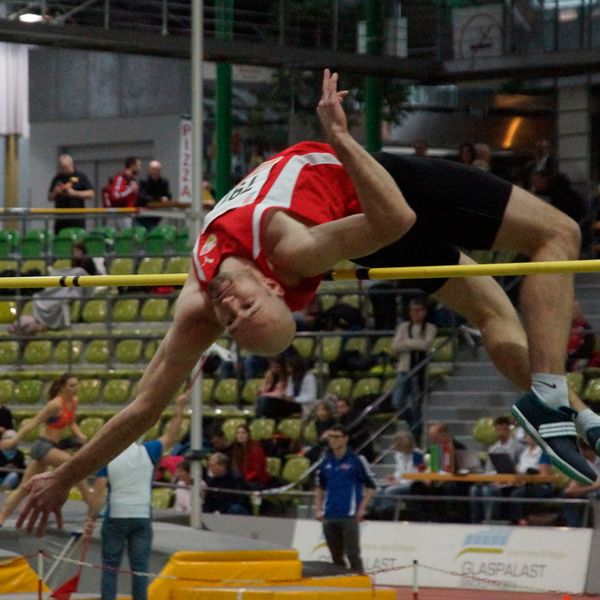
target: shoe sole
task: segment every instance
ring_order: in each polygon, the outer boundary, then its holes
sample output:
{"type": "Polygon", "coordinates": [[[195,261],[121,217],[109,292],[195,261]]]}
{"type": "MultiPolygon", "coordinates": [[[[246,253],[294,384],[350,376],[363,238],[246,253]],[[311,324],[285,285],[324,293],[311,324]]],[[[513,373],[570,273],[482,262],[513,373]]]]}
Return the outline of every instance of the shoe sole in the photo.
{"type": "Polygon", "coordinates": [[[576,470],[568,463],[558,456],[547,443],[539,434],[537,430],[529,423],[527,419],[516,406],[513,406],[511,411],[513,415],[519,423],[525,430],[548,455],[553,465],[570,478],[582,484],[589,485],[595,484],[595,480],[590,479],[576,470]]]}

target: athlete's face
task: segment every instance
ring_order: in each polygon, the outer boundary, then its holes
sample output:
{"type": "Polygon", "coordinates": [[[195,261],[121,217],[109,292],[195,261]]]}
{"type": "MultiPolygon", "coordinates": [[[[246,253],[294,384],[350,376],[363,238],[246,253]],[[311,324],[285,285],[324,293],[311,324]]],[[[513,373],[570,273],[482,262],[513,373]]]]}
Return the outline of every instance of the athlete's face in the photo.
{"type": "Polygon", "coordinates": [[[220,274],[209,283],[209,295],[218,321],[240,346],[259,354],[272,355],[280,353],[290,345],[295,331],[295,325],[291,313],[283,300],[283,290],[273,281],[260,278],[248,269],[220,274]]]}
{"type": "Polygon", "coordinates": [[[63,389],[64,394],[70,397],[76,396],[78,389],[78,379],[74,377],[70,377],[66,382],[63,389]]]}

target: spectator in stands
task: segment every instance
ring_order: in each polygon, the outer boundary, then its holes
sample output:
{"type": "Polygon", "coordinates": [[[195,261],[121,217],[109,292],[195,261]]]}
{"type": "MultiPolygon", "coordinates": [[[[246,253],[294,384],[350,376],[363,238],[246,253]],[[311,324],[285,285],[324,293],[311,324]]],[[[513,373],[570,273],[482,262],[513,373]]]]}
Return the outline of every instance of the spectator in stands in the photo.
{"type": "Polygon", "coordinates": [[[14,428],[13,419],[12,413],[9,408],[1,404],[0,405],[0,436],[7,430],[11,430],[14,428]]]}
{"type": "MultiPolygon", "coordinates": [[[[404,473],[415,473],[425,470],[424,452],[416,446],[415,438],[411,432],[404,430],[395,434],[394,441],[394,448],[393,455],[395,468],[393,474],[387,478],[387,484],[382,490],[385,495],[392,496],[400,496],[408,494],[426,494],[428,490],[426,486],[420,482],[403,479],[404,473]]],[[[406,502],[407,520],[420,520],[422,516],[422,511],[418,510],[414,503],[406,502]]],[[[396,507],[396,501],[384,501],[382,509],[395,513],[396,507]]]]}
{"type": "MultiPolygon", "coordinates": [[[[562,496],[567,499],[584,498],[595,500],[600,499],[600,457],[597,456],[592,448],[583,440],[579,439],[580,450],[592,468],[599,476],[598,480],[592,485],[582,485],[572,480],[569,483],[562,491],[562,496]]],[[[587,525],[583,522],[584,514],[584,507],[580,505],[563,504],[563,513],[566,526],[571,527],[579,527],[587,525]]]]}
{"type": "Polygon", "coordinates": [[[314,374],[308,367],[307,363],[298,353],[293,353],[285,358],[288,374],[288,379],[286,391],[286,396],[293,399],[294,402],[301,407],[302,414],[305,418],[311,413],[317,399],[317,380],[314,374]]]}
{"type": "MultiPolygon", "coordinates": [[[[50,466],[56,467],[70,459],[70,454],[64,450],[60,449],[59,445],[65,434],[72,433],[81,444],[85,444],[87,439],[76,424],[75,419],[79,402],[77,394],[79,379],[71,373],[65,373],[53,382],[48,393],[48,401],[40,411],[32,418],[21,424],[16,436],[10,439],[0,441],[0,449],[7,450],[16,448],[26,435],[41,426],[39,436],[31,448],[31,459],[27,467],[20,485],[7,498],[0,513],[0,526],[4,523],[25,496],[24,485],[32,476],[46,471],[50,466]]],[[[89,504],[91,496],[86,483],[82,481],[77,486],[80,490],[85,501],[89,504]]]]}
{"type": "Polygon", "coordinates": [[[361,416],[360,412],[354,408],[352,403],[349,399],[337,397],[335,400],[335,411],[336,423],[342,426],[347,432],[349,436],[349,445],[352,450],[359,452],[365,456],[370,463],[375,457],[375,453],[371,442],[368,441],[371,435],[370,427],[365,417],[361,416]]]}
{"type": "Polygon", "coordinates": [[[222,453],[230,457],[232,449],[232,443],[228,440],[223,431],[221,423],[215,423],[209,430],[209,434],[208,434],[210,445],[213,451],[222,453]]]}
{"type": "Polygon", "coordinates": [[[352,571],[359,573],[364,571],[361,557],[359,523],[364,520],[368,504],[375,493],[377,485],[369,465],[364,456],[358,455],[349,449],[349,434],[341,425],[336,425],[331,428],[328,438],[329,451],[323,460],[317,474],[317,485],[315,491],[315,512],[316,518],[323,521],[323,533],[334,563],[345,568],[346,564],[344,556],[348,559],[352,571]]]}
{"type": "Polygon", "coordinates": [[[103,600],[116,600],[118,571],[126,545],[132,574],[132,600],[147,600],[147,576],[139,574],[148,572],[152,540],[152,484],[155,467],[163,453],[170,448],[180,435],[184,410],[189,398],[189,394],[182,394],[176,399],[174,415],[159,439],[139,444],[135,442],[97,473],[85,528],[88,537],[93,531],[95,520],[106,500],[107,509],[102,525],[101,541],[102,555],[101,596],[103,600]]]}
{"type": "Polygon", "coordinates": [[[464,143],[459,146],[457,160],[464,164],[471,165],[475,159],[476,155],[474,146],[470,143],[464,143]]]}
{"type": "Polygon", "coordinates": [[[547,139],[542,138],[535,141],[534,158],[527,163],[517,178],[516,184],[527,189],[532,191],[532,176],[534,173],[545,172],[550,176],[558,171],[558,162],[552,151],[551,142],[547,139]]]}
{"type": "Polygon", "coordinates": [[[203,511],[207,513],[216,513],[246,515],[251,513],[248,495],[231,493],[222,490],[248,491],[251,487],[243,477],[230,469],[230,458],[222,453],[218,452],[211,455],[208,462],[208,469],[204,478],[206,486],[204,494],[203,511]]]}
{"type": "Polygon", "coordinates": [[[475,157],[471,164],[473,167],[478,168],[485,171],[491,171],[491,151],[489,145],[484,143],[477,143],[474,145],[475,157]]]}
{"type": "Polygon", "coordinates": [[[592,242],[592,218],[587,199],[573,187],[570,180],[565,174],[546,171],[536,171],[531,176],[531,183],[532,191],[537,195],[548,200],[554,206],[570,217],[579,224],[582,238],[582,251],[587,252],[592,242]]]}
{"type": "Polygon", "coordinates": [[[269,483],[270,477],[267,470],[267,465],[266,456],[260,442],[252,440],[250,435],[250,431],[247,425],[244,424],[237,427],[236,431],[235,440],[232,446],[231,457],[231,466],[233,473],[240,475],[251,489],[264,489],[269,483]]]}
{"type": "MultiPolygon", "coordinates": [[[[24,471],[26,467],[25,462],[25,457],[22,451],[15,447],[0,450],[0,490],[7,491],[15,489],[20,482],[24,471]]],[[[11,429],[6,429],[0,435],[0,440],[10,440],[16,437],[17,433],[11,429]]]]}
{"type": "MultiPolygon", "coordinates": [[[[449,464],[441,467],[452,474],[456,466],[456,450],[466,450],[466,446],[453,436],[447,423],[440,421],[436,421],[429,424],[427,432],[430,443],[439,447],[446,457],[449,464]]],[[[435,521],[450,522],[467,522],[469,518],[463,502],[452,502],[438,501],[433,508],[433,517],[435,521]]],[[[470,484],[461,482],[446,481],[434,484],[431,491],[435,495],[440,497],[449,496],[468,496],[470,484]]]]}
{"type": "Polygon", "coordinates": [[[427,140],[423,138],[418,138],[420,139],[415,140],[413,147],[415,156],[425,156],[428,154],[429,146],[427,140]]]}
{"type": "MultiPolygon", "coordinates": [[[[55,204],[55,207],[59,209],[72,208],[85,208],[85,200],[90,200],[94,198],[94,191],[88,177],[82,172],[75,170],[73,158],[67,154],[61,154],[58,159],[58,172],[51,182],[48,194],[48,201],[55,204]]],[[[60,219],[56,218],[54,226],[54,231],[56,235],[61,229],[69,227],[80,227],[85,229],[85,219],[70,219],[66,218],[60,219]]]]}
{"type": "Polygon", "coordinates": [[[315,295],[303,308],[297,311],[294,311],[293,315],[296,325],[298,331],[313,331],[317,329],[317,321],[322,311],[322,305],[319,296],[315,295]]]}
{"type": "Polygon", "coordinates": [[[575,301],[573,307],[573,318],[571,324],[571,329],[568,340],[566,368],[567,372],[574,372],[586,367],[594,355],[596,343],[596,336],[591,325],[583,314],[579,302],[575,301]]]}
{"type": "MultiPolygon", "coordinates": [[[[12,324],[8,328],[10,335],[34,335],[49,329],[53,330],[71,327],[70,300],[83,300],[94,293],[94,288],[88,287],[49,287],[32,295],[32,315],[22,315],[12,324]]],[[[104,257],[88,257],[83,243],[73,243],[71,268],[53,270],[52,274],[61,276],[102,275],[106,274],[106,269],[104,263],[104,257]]]]}
{"type": "Polygon", "coordinates": [[[296,403],[293,397],[287,395],[289,374],[287,364],[284,357],[280,355],[270,359],[268,368],[266,372],[260,389],[255,412],[256,416],[277,419],[288,417],[301,412],[301,406],[296,403]]]}
{"type": "MultiPolygon", "coordinates": [[[[124,169],[111,178],[110,183],[103,189],[103,200],[105,208],[132,208],[136,206],[139,192],[139,185],[136,179],[139,173],[141,166],[141,161],[135,157],[127,157],[124,164],[124,169]]],[[[131,226],[132,220],[130,216],[114,218],[114,222],[118,229],[122,229],[131,226]]]]}
{"type": "MultiPolygon", "coordinates": [[[[516,468],[516,472],[521,474],[538,475],[548,476],[552,474],[552,470],[549,458],[529,435],[526,435],[526,448],[520,453],[516,468]]],[[[549,498],[553,496],[553,484],[549,483],[528,483],[515,487],[510,494],[510,498],[549,498]]],[[[517,503],[511,503],[510,508],[511,522],[515,524],[524,525],[528,525],[528,520],[536,511],[535,505],[529,503],[525,505],[517,503]]]]}
{"type": "MultiPolygon", "coordinates": [[[[331,428],[336,422],[333,404],[330,399],[327,398],[317,401],[313,409],[314,419],[314,425],[316,434],[317,442],[307,450],[305,451],[305,455],[310,459],[311,463],[317,462],[321,456],[324,450],[327,446],[328,433],[331,428]]],[[[309,424],[309,421],[305,421],[304,428],[309,424]]]]}
{"type": "Polygon", "coordinates": [[[392,352],[397,355],[396,372],[396,380],[392,395],[392,405],[396,411],[402,411],[402,416],[406,421],[417,439],[420,439],[422,431],[422,412],[421,408],[425,386],[425,380],[426,368],[421,368],[416,372],[412,371],[425,360],[437,334],[437,327],[427,320],[427,304],[424,298],[413,298],[409,303],[408,320],[402,322],[398,327],[392,342],[392,352]]]}
{"type": "Polygon", "coordinates": [[[177,465],[174,481],[176,485],[175,494],[174,508],[177,512],[181,512],[185,514],[191,514],[191,489],[193,482],[191,475],[191,465],[189,459],[185,459],[177,465]]]}
{"type": "MultiPolygon", "coordinates": [[[[150,209],[154,209],[169,206],[172,198],[168,179],[162,177],[162,166],[160,162],[156,160],[151,160],[148,166],[148,176],[140,182],[136,206],[150,209]]],[[[136,223],[150,230],[162,220],[158,217],[143,216],[136,219],[136,223]]]]}
{"type": "MultiPolygon", "coordinates": [[[[488,453],[504,453],[509,454],[515,463],[522,449],[521,445],[513,435],[513,423],[510,417],[500,416],[494,420],[494,428],[496,440],[488,449],[488,453]]],[[[506,516],[505,506],[496,502],[484,502],[476,500],[471,503],[471,523],[479,523],[484,519],[488,521],[501,519],[506,516]]],[[[510,485],[493,482],[473,485],[470,490],[470,496],[474,498],[497,497],[508,497],[513,489],[510,485]]],[[[495,472],[489,459],[486,465],[486,472],[495,472]]]]}

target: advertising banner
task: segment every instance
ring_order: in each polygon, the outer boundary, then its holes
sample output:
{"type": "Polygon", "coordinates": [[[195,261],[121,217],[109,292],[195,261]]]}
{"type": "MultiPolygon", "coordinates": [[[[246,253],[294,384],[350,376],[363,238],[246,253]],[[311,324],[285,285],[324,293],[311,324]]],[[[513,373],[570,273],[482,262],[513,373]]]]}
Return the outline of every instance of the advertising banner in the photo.
{"type": "MultiPolygon", "coordinates": [[[[371,521],[361,524],[361,544],[364,566],[367,572],[376,572],[376,582],[380,584],[412,586],[413,561],[418,560],[418,585],[425,587],[445,587],[539,592],[548,591],[583,593],[591,541],[591,530],[587,529],[513,527],[508,526],[392,523],[371,521]]],[[[298,551],[302,560],[331,560],[322,532],[322,524],[314,520],[298,520],[293,545],[298,551]]]]}

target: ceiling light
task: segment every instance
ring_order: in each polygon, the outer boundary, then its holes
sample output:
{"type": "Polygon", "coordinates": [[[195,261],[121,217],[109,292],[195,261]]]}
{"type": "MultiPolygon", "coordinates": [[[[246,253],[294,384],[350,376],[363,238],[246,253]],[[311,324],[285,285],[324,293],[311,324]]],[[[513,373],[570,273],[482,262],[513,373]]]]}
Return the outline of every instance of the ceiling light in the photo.
{"type": "Polygon", "coordinates": [[[33,13],[24,13],[18,17],[19,21],[26,23],[34,23],[41,22],[43,19],[42,15],[33,13]]]}

